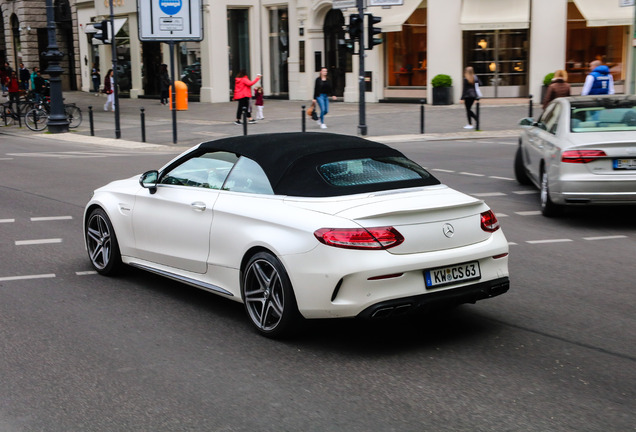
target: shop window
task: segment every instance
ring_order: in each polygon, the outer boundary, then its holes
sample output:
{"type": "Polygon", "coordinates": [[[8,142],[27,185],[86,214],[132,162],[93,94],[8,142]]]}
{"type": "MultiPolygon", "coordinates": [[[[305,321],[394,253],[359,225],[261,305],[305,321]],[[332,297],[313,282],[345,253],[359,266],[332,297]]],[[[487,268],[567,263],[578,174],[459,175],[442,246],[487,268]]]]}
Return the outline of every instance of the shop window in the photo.
{"type": "Polygon", "coordinates": [[[200,95],[200,91],[202,79],[202,69],[200,60],[201,56],[200,42],[183,42],[179,44],[179,56],[180,74],[179,79],[186,84],[188,91],[188,95],[200,95]]]}
{"type": "Polygon", "coordinates": [[[426,86],[427,78],[427,60],[426,56],[427,38],[427,9],[420,5],[402,26],[402,31],[385,33],[386,39],[387,67],[387,85],[393,87],[426,86]]]}
{"type": "Polygon", "coordinates": [[[512,96],[517,97],[523,92],[527,82],[528,42],[528,29],[515,29],[513,30],[498,30],[468,31],[464,32],[464,67],[472,66],[483,87],[493,87],[492,91],[484,93],[485,95],[497,97],[502,96],[512,96]],[[498,92],[499,87],[516,88],[514,91],[498,92]]]}
{"type": "Polygon", "coordinates": [[[589,70],[589,63],[594,60],[599,60],[609,67],[615,81],[625,80],[625,63],[624,55],[626,51],[624,35],[629,33],[629,26],[588,27],[587,22],[574,3],[570,2],[568,6],[566,50],[566,69],[568,73],[568,81],[572,83],[583,83],[589,70]]]}
{"type": "Polygon", "coordinates": [[[288,68],[289,46],[288,11],[286,8],[277,9],[276,7],[269,10],[269,43],[270,65],[270,94],[279,96],[288,94],[288,68]]]}

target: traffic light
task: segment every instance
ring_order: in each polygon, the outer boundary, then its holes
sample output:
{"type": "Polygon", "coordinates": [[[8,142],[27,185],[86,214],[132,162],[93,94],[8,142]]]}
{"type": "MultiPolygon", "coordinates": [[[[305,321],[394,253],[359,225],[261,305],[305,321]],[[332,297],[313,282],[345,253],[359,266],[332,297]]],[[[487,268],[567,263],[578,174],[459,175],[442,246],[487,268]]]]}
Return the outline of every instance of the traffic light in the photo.
{"type": "Polygon", "coordinates": [[[346,51],[352,54],[355,54],[355,41],[351,39],[345,39],[344,44],[346,51]]]}
{"type": "Polygon", "coordinates": [[[360,39],[361,34],[363,30],[363,21],[362,17],[358,14],[350,15],[348,30],[351,40],[360,39]]]}
{"type": "Polygon", "coordinates": [[[377,37],[375,36],[382,33],[382,29],[374,26],[382,21],[382,17],[373,16],[372,14],[365,14],[368,16],[367,27],[367,43],[366,50],[372,50],[374,45],[378,45],[382,43],[382,37],[377,37]]]}
{"type": "Polygon", "coordinates": [[[106,19],[98,23],[93,23],[93,27],[98,30],[94,35],[94,38],[100,40],[105,44],[111,43],[109,35],[109,23],[106,19]]]}

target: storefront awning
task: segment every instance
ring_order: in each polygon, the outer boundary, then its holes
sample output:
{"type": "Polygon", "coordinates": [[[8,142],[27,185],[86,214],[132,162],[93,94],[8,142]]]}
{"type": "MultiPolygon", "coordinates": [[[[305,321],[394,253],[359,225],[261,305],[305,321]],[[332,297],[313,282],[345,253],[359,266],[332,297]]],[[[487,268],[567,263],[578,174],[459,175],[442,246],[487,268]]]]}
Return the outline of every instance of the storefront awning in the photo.
{"type": "Polygon", "coordinates": [[[463,0],[460,21],[461,30],[484,30],[507,29],[525,29],[529,28],[530,5],[530,0],[463,0]]]}
{"type": "Polygon", "coordinates": [[[588,0],[574,0],[575,4],[587,22],[588,27],[612,26],[619,25],[631,25],[634,18],[634,6],[622,6],[619,0],[610,1],[588,0]]]}
{"type": "Polygon", "coordinates": [[[423,0],[403,0],[403,5],[395,6],[391,6],[390,8],[374,7],[368,7],[366,12],[382,18],[382,21],[376,26],[381,28],[383,32],[397,32],[402,31],[402,26],[418,7],[423,0]]]}

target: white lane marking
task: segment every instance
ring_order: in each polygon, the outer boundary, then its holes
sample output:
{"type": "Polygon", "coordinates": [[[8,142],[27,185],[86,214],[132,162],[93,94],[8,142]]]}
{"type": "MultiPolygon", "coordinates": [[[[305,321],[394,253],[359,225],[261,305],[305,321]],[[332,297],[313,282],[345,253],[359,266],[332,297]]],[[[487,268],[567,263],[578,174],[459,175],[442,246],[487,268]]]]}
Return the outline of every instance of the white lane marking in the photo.
{"type": "Polygon", "coordinates": [[[521,191],[513,191],[512,193],[519,195],[537,194],[540,192],[537,190],[523,190],[521,191]]]}
{"type": "Polygon", "coordinates": [[[456,172],[452,170],[440,169],[432,169],[432,171],[442,172],[449,173],[453,173],[456,172]]]}
{"type": "Polygon", "coordinates": [[[541,213],[541,211],[524,211],[520,212],[514,212],[518,215],[523,216],[531,216],[540,215],[541,213]]]}
{"type": "Polygon", "coordinates": [[[495,213],[496,217],[499,218],[505,217],[509,217],[509,215],[508,214],[500,213],[495,213]]]}
{"type": "Polygon", "coordinates": [[[52,217],[33,217],[29,219],[33,222],[46,221],[66,220],[70,220],[73,219],[72,216],[54,216],[52,217]]]}
{"type": "Polygon", "coordinates": [[[0,158],[0,162],[1,161],[13,160],[13,158],[0,158]]]}
{"type": "Polygon", "coordinates": [[[15,219],[0,219],[0,223],[14,223],[15,221],[15,219]]]}
{"type": "Polygon", "coordinates": [[[482,174],[473,173],[465,172],[461,172],[458,174],[462,175],[471,176],[479,177],[483,177],[486,175],[482,174]]]}
{"type": "Polygon", "coordinates": [[[60,238],[53,238],[51,239],[43,239],[29,240],[25,240],[15,241],[15,245],[17,246],[28,245],[51,244],[58,243],[62,243],[62,239],[60,238]]]}
{"type": "Polygon", "coordinates": [[[514,181],[516,180],[512,178],[511,178],[496,176],[489,176],[489,178],[501,180],[514,181]]]}
{"type": "Polygon", "coordinates": [[[39,275],[30,275],[18,276],[4,277],[0,277],[0,282],[5,281],[27,280],[30,279],[52,278],[54,278],[57,276],[54,274],[41,274],[39,275]]]}
{"type": "Polygon", "coordinates": [[[567,242],[571,242],[574,240],[568,239],[548,239],[546,240],[542,240],[526,241],[526,243],[533,244],[545,244],[552,243],[567,242]]]}
{"type": "Polygon", "coordinates": [[[488,193],[484,193],[472,194],[473,196],[478,197],[488,197],[499,196],[503,196],[507,195],[505,193],[497,192],[490,192],[488,193]]]}
{"type": "Polygon", "coordinates": [[[513,242],[508,242],[508,245],[511,246],[518,245],[517,243],[513,242]]]}
{"type": "Polygon", "coordinates": [[[75,273],[77,274],[76,275],[81,276],[90,275],[94,275],[98,273],[95,271],[79,271],[75,273]]]}
{"type": "Polygon", "coordinates": [[[613,236],[609,236],[589,237],[585,237],[582,239],[589,241],[603,240],[618,239],[628,238],[627,236],[623,235],[615,235],[613,236]]]}

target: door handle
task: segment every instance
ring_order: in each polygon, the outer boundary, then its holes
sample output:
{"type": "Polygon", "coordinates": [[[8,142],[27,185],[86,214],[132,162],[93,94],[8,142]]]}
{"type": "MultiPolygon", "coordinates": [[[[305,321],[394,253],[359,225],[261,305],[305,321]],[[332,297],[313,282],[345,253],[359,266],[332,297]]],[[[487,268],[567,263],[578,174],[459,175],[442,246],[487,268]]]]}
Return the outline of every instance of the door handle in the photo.
{"type": "Polygon", "coordinates": [[[192,208],[196,211],[202,211],[206,210],[206,204],[203,202],[198,201],[196,202],[192,202],[191,204],[192,208]]]}

